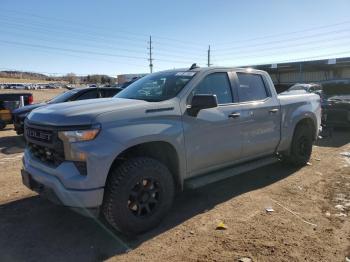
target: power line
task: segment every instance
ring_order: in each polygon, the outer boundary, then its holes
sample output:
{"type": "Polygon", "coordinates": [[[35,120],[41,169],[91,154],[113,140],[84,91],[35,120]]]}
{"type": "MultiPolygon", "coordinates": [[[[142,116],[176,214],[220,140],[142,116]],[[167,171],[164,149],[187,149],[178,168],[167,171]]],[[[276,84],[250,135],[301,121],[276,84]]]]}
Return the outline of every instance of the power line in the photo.
{"type": "MultiPolygon", "coordinates": [[[[144,49],[143,51],[135,49],[129,49],[116,47],[109,45],[104,44],[102,45],[94,45],[90,44],[85,41],[82,43],[78,43],[74,41],[70,41],[73,39],[69,38],[65,38],[60,36],[56,36],[50,39],[36,36],[35,40],[45,41],[45,42],[58,44],[57,40],[53,39],[57,39],[65,41],[60,43],[65,44],[79,45],[79,47],[83,46],[84,47],[88,47],[102,49],[107,49],[115,51],[121,51],[131,53],[140,54],[144,54],[144,49]]],[[[176,58],[188,58],[188,56],[180,55],[169,54],[167,55],[163,53],[165,52],[159,52],[158,56],[163,57],[168,57],[170,56],[176,58]]],[[[9,33],[9,36],[17,35],[18,36],[24,37],[23,33],[18,33],[12,32],[10,33],[5,30],[0,29],[0,32],[7,33],[9,33]]],[[[28,38],[26,38],[26,41],[28,41],[28,38]]],[[[26,33],[25,31],[24,34],[26,33]]]]}
{"type": "MultiPolygon", "coordinates": [[[[26,31],[31,31],[26,28],[30,28],[32,32],[50,33],[54,32],[56,33],[62,38],[61,34],[65,34],[72,35],[68,38],[70,39],[76,37],[78,34],[80,39],[84,39],[91,40],[95,42],[96,42],[97,39],[102,40],[105,42],[110,40],[111,39],[116,40],[118,41],[118,45],[123,44],[127,45],[128,47],[131,45],[136,46],[143,49],[144,47],[140,45],[145,39],[140,40],[138,39],[133,39],[127,38],[120,36],[115,36],[109,35],[107,36],[90,32],[90,33],[79,31],[63,30],[65,31],[54,29],[52,28],[48,29],[42,26],[39,26],[31,24],[24,24],[18,23],[11,21],[5,21],[4,23],[11,26],[11,27],[16,26],[14,27],[19,26],[19,29],[22,30],[25,28],[26,31]],[[126,41],[130,43],[122,43],[126,41]],[[140,44],[138,44],[134,43],[136,42],[140,44]]],[[[161,50],[165,50],[169,53],[171,53],[164,48],[161,50]]],[[[175,48],[181,49],[182,48],[176,47],[172,47],[175,48]]],[[[0,20],[2,19],[0,16],[0,20]]],[[[6,27],[9,28],[9,26],[6,27]]]]}
{"type": "Polygon", "coordinates": [[[346,55],[350,54],[350,50],[346,51],[333,53],[330,53],[321,55],[304,57],[297,58],[285,60],[276,60],[271,62],[271,61],[267,63],[262,63],[253,65],[251,64],[239,65],[242,66],[257,66],[267,64],[279,64],[284,63],[299,62],[303,62],[319,58],[328,59],[338,59],[342,57],[336,57],[338,56],[348,54],[346,55]]]}
{"type": "MultiPolygon", "coordinates": [[[[299,46],[303,46],[306,44],[300,44],[302,45],[285,46],[277,48],[269,48],[264,50],[273,50],[273,52],[269,52],[267,53],[256,50],[251,52],[247,52],[247,54],[245,55],[233,55],[232,58],[219,58],[215,56],[215,57],[221,61],[226,61],[234,59],[248,58],[253,56],[255,58],[259,57],[263,57],[273,55],[277,53],[284,52],[288,52],[286,51],[280,50],[283,49],[292,50],[296,47],[299,46]]],[[[331,42],[337,39],[329,39],[331,40],[321,42],[321,45],[315,45],[309,48],[302,47],[304,48],[300,49],[300,48],[295,51],[308,51],[317,50],[321,48],[325,48],[324,43],[331,42]]],[[[327,48],[334,47],[334,43],[331,43],[331,45],[328,44],[329,47],[326,46],[327,48]]],[[[346,43],[341,43],[339,44],[345,45],[350,44],[350,42],[344,42],[346,43]]]]}
{"type": "MultiPolygon", "coordinates": [[[[27,16],[34,17],[45,20],[45,22],[53,20],[55,20],[59,22],[68,23],[71,25],[78,26],[86,28],[87,25],[73,20],[69,20],[55,17],[47,17],[39,15],[21,11],[15,10],[4,9],[1,11],[6,11],[11,12],[16,14],[21,13],[27,16]]],[[[161,36],[154,36],[159,39],[163,39],[165,41],[177,42],[181,44],[196,46],[201,45],[202,43],[187,41],[161,36]]],[[[113,28],[113,31],[121,32],[127,34],[136,36],[140,37],[144,37],[148,35],[141,33],[137,33],[124,30],[118,29],[113,28]]],[[[90,24],[89,27],[101,29],[105,29],[111,31],[112,29],[110,28],[98,26],[90,24]]],[[[23,16],[19,17],[23,19],[23,16]]]]}
{"type": "MultiPolygon", "coordinates": [[[[90,57],[92,56],[87,57],[76,55],[69,53],[67,55],[67,51],[59,50],[55,50],[55,55],[57,54],[62,55],[65,57],[70,57],[74,58],[85,59],[91,61],[100,61],[109,63],[114,64],[114,65],[118,63],[117,61],[114,61],[102,58],[90,57]]],[[[52,54],[50,55],[54,54],[52,52],[48,50],[44,50],[30,47],[26,46],[22,47],[30,50],[41,53],[52,54]]],[[[131,65],[135,67],[140,67],[144,68],[147,66],[145,65],[137,64],[133,63],[129,63],[124,61],[121,63],[124,65],[131,65]]]]}
{"type": "MultiPolygon", "coordinates": [[[[16,14],[23,14],[19,17],[21,18],[25,17],[23,15],[25,15],[31,17],[39,18],[40,19],[45,20],[45,22],[54,20],[62,23],[67,23],[71,26],[75,26],[82,27],[86,28],[86,26],[93,27],[100,29],[106,29],[110,31],[112,30],[111,28],[104,27],[98,26],[95,24],[87,24],[81,23],[75,20],[64,19],[55,17],[49,17],[22,11],[17,10],[5,9],[3,7],[1,11],[5,11],[16,14]]],[[[121,32],[131,35],[146,37],[148,36],[146,34],[136,33],[124,30],[118,29],[117,29],[113,27],[113,32],[114,31],[121,32]]]]}
{"type": "MultiPolygon", "coordinates": [[[[319,43],[329,42],[347,39],[343,37],[345,36],[334,38],[332,35],[330,39],[319,39],[311,41],[299,43],[293,43],[293,45],[287,45],[277,46],[267,47],[256,49],[255,49],[252,51],[244,51],[247,52],[253,52],[253,53],[257,52],[261,53],[261,51],[272,50],[280,49],[293,48],[299,46],[305,46],[310,44],[319,43]]],[[[241,54],[243,49],[238,49],[234,52],[230,52],[223,54],[218,54],[218,56],[225,56],[238,53],[241,54]]]]}
{"type": "MultiPolygon", "coordinates": [[[[76,53],[90,54],[103,56],[118,57],[124,58],[137,59],[146,60],[146,58],[142,57],[123,55],[106,53],[102,52],[98,52],[92,51],[82,50],[67,48],[62,48],[50,46],[35,44],[31,44],[14,41],[9,41],[1,39],[0,38],[0,42],[15,45],[24,46],[28,46],[36,48],[42,48],[52,50],[59,50],[76,53]]],[[[170,62],[175,63],[179,63],[183,64],[184,63],[191,63],[191,61],[170,60],[168,59],[155,59],[158,61],[170,62]]]]}
{"type": "MultiPolygon", "coordinates": [[[[81,35],[79,40],[84,39],[89,41],[93,41],[95,42],[97,37],[98,38],[99,38],[105,42],[109,37],[102,36],[98,36],[94,35],[91,39],[88,34],[80,32],[76,33],[77,32],[72,32],[68,30],[62,31],[43,28],[42,27],[32,26],[30,24],[22,25],[18,28],[15,27],[20,25],[19,24],[15,24],[12,22],[4,22],[5,24],[9,24],[10,26],[11,27],[7,26],[6,29],[8,29],[14,26],[15,30],[17,29],[22,30],[26,27],[29,27],[31,30],[26,29],[25,33],[26,32],[43,33],[57,32],[56,36],[54,37],[62,38],[66,38],[70,39],[68,41],[73,38],[78,34],[83,34],[81,35]],[[60,33],[68,34],[72,34],[72,37],[63,37],[60,33]]],[[[172,56],[181,58],[181,56],[182,55],[173,55],[174,52],[180,52],[178,51],[172,51],[161,47],[159,52],[161,56],[172,56]]],[[[190,51],[184,51],[183,48],[177,47],[173,47],[170,49],[179,49],[183,50],[179,53],[187,53],[193,55],[194,53],[198,53],[199,54],[197,50],[189,52],[190,51]]],[[[139,52],[138,51],[123,48],[119,48],[117,49],[124,50],[130,52],[139,52]]],[[[122,40],[118,40],[118,44],[122,44],[121,43],[120,41],[132,41],[129,39],[125,39],[121,38],[121,39],[122,40]]],[[[135,43],[129,44],[131,43],[124,43],[129,46],[131,45],[135,46],[135,43]]],[[[137,47],[142,48],[144,48],[138,45],[136,45],[137,47]]],[[[183,56],[182,56],[183,59],[185,57],[183,56]]],[[[116,49],[115,47],[112,49],[116,49]]]]}
{"type": "Polygon", "coordinates": [[[283,43],[289,41],[295,41],[307,38],[312,38],[316,36],[322,36],[326,34],[335,33],[335,34],[345,32],[349,32],[350,30],[350,29],[344,29],[340,30],[332,31],[328,32],[324,32],[306,36],[302,38],[298,37],[296,38],[292,38],[281,40],[265,42],[260,44],[256,44],[240,46],[233,47],[224,49],[219,49],[213,50],[219,52],[229,50],[236,50],[239,48],[255,47],[260,46],[270,45],[276,43],[283,43]]]}
{"type": "MultiPolygon", "coordinates": [[[[320,29],[328,28],[337,26],[339,25],[350,24],[350,20],[349,20],[338,23],[330,24],[322,26],[308,28],[308,29],[301,30],[284,33],[274,34],[260,37],[250,38],[242,40],[235,41],[234,43],[240,43],[249,42],[262,39],[274,38],[275,37],[289,35],[301,33],[308,32],[320,29]]],[[[232,42],[228,43],[219,43],[215,45],[225,45],[232,44],[232,42]]]]}
{"type": "Polygon", "coordinates": [[[88,36],[92,36],[93,38],[94,39],[109,40],[111,39],[119,41],[134,42],[141,43],[142,40],[125,37],[124,36],[108,35],[109,36],[99,34],[99,33],[88,31],[83,32],[82,30],[74,31],[66,29],[62,30],[56,28],[50,27],[51,28],[44,27],[47,25],[38,25],[31,23],[19,23],[16,21],[9,20],[5,20],[1,17],[0,16],[0,20],[4,20],[1,22],[12,26],[18,26],[22,28],[30,28],[38,30],[38,29],[47,33],[51,33],[54,32],[60,34],[70,34],[74,36],[79,35],[84,36],[82,37],[88,36]]]}
{"type": "MultiPolygon", "coordinates": [[[[238,41],[235,41],[235,43],[239,43],[257,40],[261,39],[265,39],[279,36],[288,35],[306,32],[322,29],[326,28],[333,27],[350,23],[350,21],[342,21],[344,22],[335,23],[321,26],[313,27],[307,29],[289,32],[287,33],[275,34],[261,37],[257,37],[238,41]]],[[[68,23],[71,25],[78,26],[86,28],[87,24],[80,23],[74,20],[71,20],[54,17],[50,17],[34,14],[29,12],[17,11],[19,10],[3,9],[2,7],[2,11],[5,11],[16,14],[24,14],[24,15],[41,19],[44,19],[47,25],[47,21],[51,21],[54,20],[60,22],[68,23]]],[[[161,36],[154,35],[156,38],[163,39],[168,41],[181,43],[198,47],[198,45],[202,45],[202,43],[191,41],[187,41],[161,36]]],[[[132,32],[121,29],[117,29],[118,32],[122,32],[126,34],[133,35],[139,37],[143,37],[148,36],[145,34],[132,32]]],[[[110,28],[99,26],[94,25],[96,24],[90,24],[87,26],[94,28],[111,30],[110,28]]],[[[228,43],[220,43],[216,45],[223,45],[232,44],[232,42],[228,43]]],[[[117,31],[114,27],[112,31],[117,31]]],[[[23,19],[23,16],[19,17],[23,19]]],[[[153,42],[156,43],[159,41],[153,42]]]]}

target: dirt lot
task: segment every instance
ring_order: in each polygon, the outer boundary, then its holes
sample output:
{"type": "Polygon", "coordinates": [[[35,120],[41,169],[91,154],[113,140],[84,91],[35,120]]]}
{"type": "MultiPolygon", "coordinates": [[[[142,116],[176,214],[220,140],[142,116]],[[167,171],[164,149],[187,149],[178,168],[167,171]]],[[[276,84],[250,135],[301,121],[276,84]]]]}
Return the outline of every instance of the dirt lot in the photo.
{"type": "MultiPolygon", "coordinates": [[[[350,257],[350,157],[341,156],[340,152],[350,152],[350,130],[343,130],[335,132],[332,138],[320,140],[314,148],[311,164],[300,169],[283,166],[279,163],[234,177],[234,178],[193,191],[186,192],[177,197],[174,207],[159,227],[148,233],[133,239],[128,239],[110,230],[98,221],[81,216],[65,208],[53,205],[25,188],[22,184],[20,178],[21,158],[24,146],[24,141],[11,130],[0,131],[0,261],[98,261],[102,260],[123,261],[235,261],[247,256],[254,261],[345,261],[346,256],[350,257]],[[227,230],[216,230],[216,225],[222,221],[227,226],[227,230]],[[267,213],[265,209],[271,206],[275,212],[267,213]]],[[[45,99],[41,95],[48,90],[35,91],[36,100],[45,99]]]]}

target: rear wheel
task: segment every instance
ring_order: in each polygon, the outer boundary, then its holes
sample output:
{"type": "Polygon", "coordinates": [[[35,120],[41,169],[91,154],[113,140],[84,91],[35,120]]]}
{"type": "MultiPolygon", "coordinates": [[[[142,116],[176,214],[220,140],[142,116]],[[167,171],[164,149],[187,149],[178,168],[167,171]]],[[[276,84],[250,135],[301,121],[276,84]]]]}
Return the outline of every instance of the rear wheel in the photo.
{"type": "Polygon", "coordinates": [[[169,210],[172,204],[174,195],[174,183],[173,178],[167,167],[158,161],[154,159],[144,157],[130,158],[117,167],[112,169],[107,182],[102,211],[104,216],[109,224],[116,229],[127,234],[134,234],[141,233],[150,229],[159,224],[161,220],[169,210]]]}
{"type": "Polygon", "coordinates": [[[308,125],[304,124],[301,124],[296,127],[293,138],[290,150],[290,154],[286,157],[286,160],[290,163],[296,166],[302,166],[306,164],[309,160],[311,156],[312,150],[313,140],[313,136],[312,131],[308,125]]]}

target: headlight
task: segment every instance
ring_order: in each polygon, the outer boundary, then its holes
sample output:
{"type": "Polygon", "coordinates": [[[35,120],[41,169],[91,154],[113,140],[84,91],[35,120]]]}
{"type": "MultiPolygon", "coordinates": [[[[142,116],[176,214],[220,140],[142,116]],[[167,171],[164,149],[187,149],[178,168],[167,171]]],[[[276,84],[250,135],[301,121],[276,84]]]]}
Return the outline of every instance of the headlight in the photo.
{"type": "Polygon", "coordinates": [[[99,125],[95,125],[90,129],[79,130],[69,131],[60,131],[58,135],[63,141],[74,142],[89,141],[95,139],[98,134],[100,130],[100,126],[99,125]]]}

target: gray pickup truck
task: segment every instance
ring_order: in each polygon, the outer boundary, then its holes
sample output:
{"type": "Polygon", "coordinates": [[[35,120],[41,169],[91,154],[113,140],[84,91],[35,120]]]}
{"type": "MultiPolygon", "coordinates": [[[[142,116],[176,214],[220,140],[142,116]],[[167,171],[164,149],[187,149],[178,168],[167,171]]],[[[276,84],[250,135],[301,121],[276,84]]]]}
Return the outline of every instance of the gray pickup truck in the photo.
{"type": "Polygon", "coordinates": [[[96,211],[113,227],[127,234],[141,233],[156,226],[170,209],[175,194],[186,188],[195,188],[213,182],[281,160],[297,165],[307,164],[311,154],[313,141],[318,137],[321,116],[320,97],[314,94],[295,94],[277,95],[272,81],[266,72],[248,69],[226,68],[192,68],[166,71],[151,74],[135,82],[112,98],[72,102],[46,106],[30,113],[25,122],[25,134],[27,142],[23,160],[22,180],[26,186],[53,201],[78,210],[96,211]]]}

